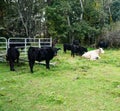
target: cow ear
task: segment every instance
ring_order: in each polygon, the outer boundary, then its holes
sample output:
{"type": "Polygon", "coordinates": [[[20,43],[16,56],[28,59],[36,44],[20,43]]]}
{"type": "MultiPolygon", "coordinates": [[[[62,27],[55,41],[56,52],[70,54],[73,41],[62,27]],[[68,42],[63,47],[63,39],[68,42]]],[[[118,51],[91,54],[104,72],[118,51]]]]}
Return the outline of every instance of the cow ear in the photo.
{"type": "Polygon", "coordinates": [[[101,48],[99,48],[99,53],[101,53],[101,48]]]}

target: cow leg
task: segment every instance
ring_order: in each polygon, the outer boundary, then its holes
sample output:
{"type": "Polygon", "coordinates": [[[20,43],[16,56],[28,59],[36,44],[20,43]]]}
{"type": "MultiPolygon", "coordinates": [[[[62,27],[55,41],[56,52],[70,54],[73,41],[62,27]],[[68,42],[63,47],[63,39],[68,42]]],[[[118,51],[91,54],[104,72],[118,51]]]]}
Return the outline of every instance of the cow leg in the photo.
{"type": "Polygon", "coordinates": [[[49,65],[49,61],[51,60],[46,60],[46,68],[49,69],[50,69],[49,65]]]}
{"type": "Polygon", "coordinates": [[[33,68],[35,61],[29,61],[29,64],[31,73],[33,73],[33,68]]]}
{"type": "Polygon", "coordinates": [[[66,48],[64,46],[64,53],[66,53],[66,48]]]}
{"type": "Polygon", "coordinates": [[[71,51],[71,56],[74,57],[74,52],[71,51]]]}
{"type": "Polygon", "coordinates": [[[17,59],[17,63],[19,63],[19,56],[17,59]]]}
{"type": "Polygon", "coordinates": [[[15,71],[14,66],[14,61],[9,60],[11,61],[9,61],[10,67],[10,71],[15,71]]]}

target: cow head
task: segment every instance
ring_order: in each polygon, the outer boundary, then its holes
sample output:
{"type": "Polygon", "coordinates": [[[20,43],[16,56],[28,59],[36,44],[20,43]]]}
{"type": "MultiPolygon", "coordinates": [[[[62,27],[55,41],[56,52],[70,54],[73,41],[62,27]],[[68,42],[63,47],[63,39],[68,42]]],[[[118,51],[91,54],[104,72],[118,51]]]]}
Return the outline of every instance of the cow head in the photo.
{"type": "Polygon", "coordinates": [[[53,48],[54,56],[57,56],[57,52],[62,49],[60,48],[54,48],[56,47],[53,48]]]}
{"type": "Polygon", "coordinates": [[[104,52],[105,51],[101,48],[99,48],[99,54],[103,54],[104,52]]]}

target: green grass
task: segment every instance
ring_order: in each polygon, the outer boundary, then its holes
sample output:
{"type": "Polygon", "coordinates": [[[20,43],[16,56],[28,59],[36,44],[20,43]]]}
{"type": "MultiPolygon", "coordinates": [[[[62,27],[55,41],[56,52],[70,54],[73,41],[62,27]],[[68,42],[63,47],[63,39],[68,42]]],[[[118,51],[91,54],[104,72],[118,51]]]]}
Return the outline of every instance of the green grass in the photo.
{"type": "Polygon", "coordinates": [[[120,49],[108,49],[110,50],[105,50],[105,54],[101,55],[101,59],[96,61],[91,61],[78,56],[74,58],[70,57],[70,52],[65,53],[64,55],[63,50],[59,51],[58,55],[51,61],[57,64],[54,66],[50,66],[51,70],[47,70],[44,65],[35,64],[34,68],[34,72],[35,73],[31,74],[29,68],[28,63],[21,63],[15,66],[16,72],[10,72],[8,63],[0,63],[0,111],[120,111],[120,49]]]}

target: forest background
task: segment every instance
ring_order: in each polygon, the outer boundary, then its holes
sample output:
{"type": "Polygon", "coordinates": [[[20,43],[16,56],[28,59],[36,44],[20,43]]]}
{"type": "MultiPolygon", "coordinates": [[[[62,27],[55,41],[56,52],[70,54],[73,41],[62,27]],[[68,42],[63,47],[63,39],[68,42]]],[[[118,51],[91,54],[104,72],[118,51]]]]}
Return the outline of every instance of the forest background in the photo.
{"type": "Polygon", "coordinates": [[[102,40],[109,41],[110,45],[110,47],[119,47],[120,45],[120,0],[0,0],[0,36],[3,37],[9,38],[10,37],[15,37],[36,38],[41,38],[45,37],[50,38],[48,37],[57,38],[61,44],[67,42],[71,43],[73,39],[79,39],[83,45],[92,45],[96,44],[99,40],[102,40]]]}

